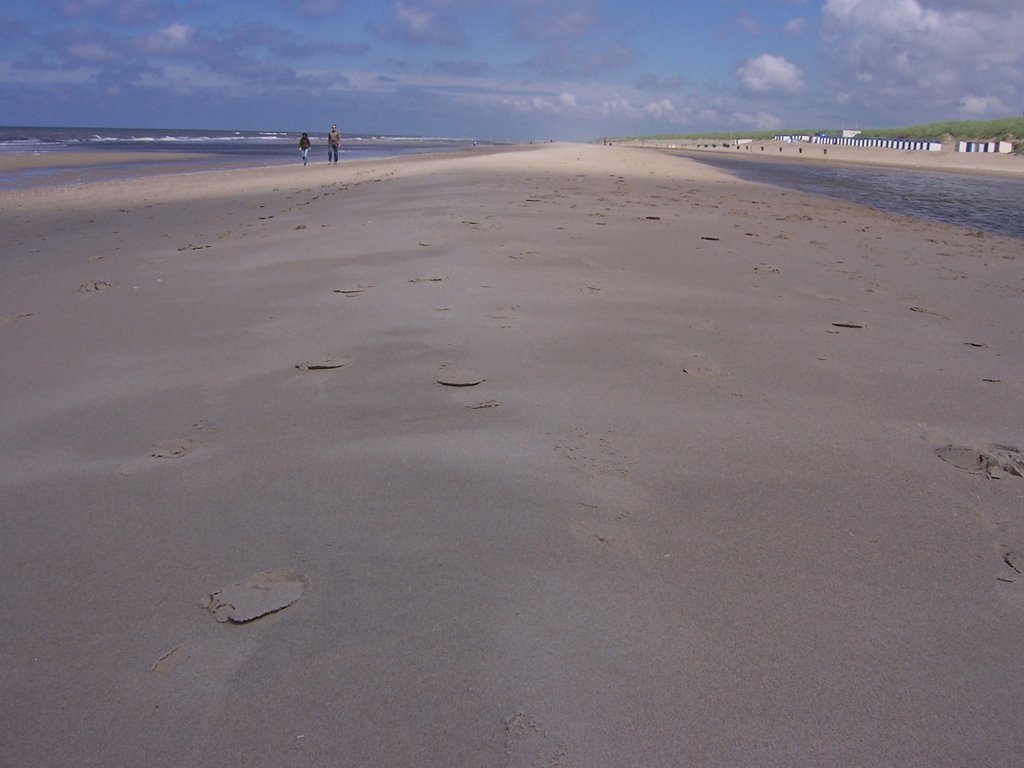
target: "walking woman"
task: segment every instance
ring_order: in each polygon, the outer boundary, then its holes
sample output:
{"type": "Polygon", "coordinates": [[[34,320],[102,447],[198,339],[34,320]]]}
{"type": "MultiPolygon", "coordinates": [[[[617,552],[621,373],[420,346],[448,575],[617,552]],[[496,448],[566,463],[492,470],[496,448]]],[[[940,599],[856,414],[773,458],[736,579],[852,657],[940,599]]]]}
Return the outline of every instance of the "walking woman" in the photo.
{"type": "Polygon", "coordinates": [[[299,143],[303,164],[305,166],[308,162],[308,153],[311,147],[311,142],[306,132],[303,132],[299,143]]]}

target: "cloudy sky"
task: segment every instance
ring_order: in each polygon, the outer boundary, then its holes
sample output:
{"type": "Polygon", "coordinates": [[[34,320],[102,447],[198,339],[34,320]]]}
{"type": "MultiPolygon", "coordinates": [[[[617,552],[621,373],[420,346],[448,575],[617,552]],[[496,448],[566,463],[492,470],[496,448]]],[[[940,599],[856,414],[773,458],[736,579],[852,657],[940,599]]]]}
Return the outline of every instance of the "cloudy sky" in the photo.
{"type": "Polygon", "coordinates": [[[0,15],[0,125],[318,130],[336,121],[345,131],[513,139],[590,139],[606,135],[780,128],[883,127],[956,118],[983,119],[1024,113],[1024,2],[1017,0],[468,0],[4,0],[0,15]]]}

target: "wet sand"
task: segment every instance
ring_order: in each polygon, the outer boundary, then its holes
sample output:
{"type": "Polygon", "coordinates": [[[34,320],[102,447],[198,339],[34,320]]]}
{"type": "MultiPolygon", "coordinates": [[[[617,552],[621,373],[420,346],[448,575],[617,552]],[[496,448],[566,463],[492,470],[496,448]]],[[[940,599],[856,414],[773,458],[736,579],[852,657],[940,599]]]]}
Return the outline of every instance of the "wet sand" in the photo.
{"type": "Polygon", "coordinates": [[[139,151],[135,152],[119,151],[45,151],[9,153],[0,155],[0,172],[86,166],[94,166],[114,164],[153,162],[164,160],[190,160],[201,156],[194,153],[139,151]]]}
{"type": "Polygon", "coordinates": [[[0,764],[16,766],[368,765],[411,766],[881,766],[1012,765],[1024,754],[1021,641],[1024,622],[1024,479],[1017,476],[1024,438],[1021,243],[735,179],[702,165],[631,148],[551,144],[515,151],[207,173],[0,193],[0,483],[0,569],[5,589],[0,669],[0,764]]]}
{"type": "Polygon", "coordinates": [[[241,167],[243,163],[240,158],[230,156],[172,151],[77,151],[54,150],[46,151],[7,153],[0,154],[0,189],[15,191],[42,186],[55,187],[165,175],[189,173],[220,168],[241,167]]]}

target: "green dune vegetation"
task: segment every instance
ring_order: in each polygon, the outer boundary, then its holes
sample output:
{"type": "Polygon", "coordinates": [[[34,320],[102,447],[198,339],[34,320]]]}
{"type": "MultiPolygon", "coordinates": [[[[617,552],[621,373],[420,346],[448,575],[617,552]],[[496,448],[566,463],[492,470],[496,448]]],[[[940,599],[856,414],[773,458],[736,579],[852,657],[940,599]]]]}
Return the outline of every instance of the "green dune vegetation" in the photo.
{"type": "MultiPolygon", "coordinates": [[[[859,129],[864,136],[947,141],[955,140],[978,141],[1008,141],[1014,143],[1017,152],[1024,150],[1024,116],[981,121],[946,121],[892,128],[869,128],[859,129]]],[[[741,138],[759,140],[768,140],[780,134],[811,135],[815,134],[840,135],[843,129],[829,129],[786,128],[770,131],[718,131],[683,134],[656,134],[632,136],[608,137],[600,141],[620,142],[625,141],[706,139],[730,140],[741,138]]]]}

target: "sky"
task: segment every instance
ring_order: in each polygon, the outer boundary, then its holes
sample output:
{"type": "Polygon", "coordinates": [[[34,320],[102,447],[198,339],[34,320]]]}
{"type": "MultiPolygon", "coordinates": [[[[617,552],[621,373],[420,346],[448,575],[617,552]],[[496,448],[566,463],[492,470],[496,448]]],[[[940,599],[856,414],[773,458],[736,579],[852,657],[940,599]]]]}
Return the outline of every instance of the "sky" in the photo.
{"type": "Polygon", "coordinates": [[[592,139],[609,136],[710,131],[892,127],[952,119],[987,119],[1024,113],[1024,1],[1009,0],[513,0],[5,0],[0,11],[0,125],[324,131],[333,122],[344,132],[499,139],[592,139]]]}

